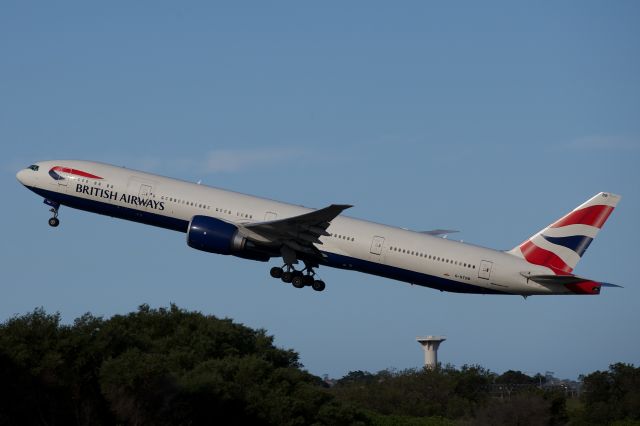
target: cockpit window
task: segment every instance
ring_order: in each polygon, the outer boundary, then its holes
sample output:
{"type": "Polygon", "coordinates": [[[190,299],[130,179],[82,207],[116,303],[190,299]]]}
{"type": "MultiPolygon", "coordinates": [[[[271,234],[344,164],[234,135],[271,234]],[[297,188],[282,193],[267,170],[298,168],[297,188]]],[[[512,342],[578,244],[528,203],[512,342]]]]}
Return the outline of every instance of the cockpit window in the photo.
{"type": "Polygon", "coordinates": [[[32,170],[34,171],[38,171],[39,170],[39,166],[37,165],[31,165],[27,168],[32,170]]]}

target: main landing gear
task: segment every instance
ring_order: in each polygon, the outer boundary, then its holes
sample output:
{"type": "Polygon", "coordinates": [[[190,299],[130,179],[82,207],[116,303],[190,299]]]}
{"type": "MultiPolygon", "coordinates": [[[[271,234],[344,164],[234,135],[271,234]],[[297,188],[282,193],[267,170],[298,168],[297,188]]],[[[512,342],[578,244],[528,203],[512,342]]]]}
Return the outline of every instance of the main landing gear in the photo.
{"type": "Polygon", "coordinates": [[[270,273],[271,277],[281,280],[286,283],[291,283],[296,288],[302,288],[306,286],[311,286],[316,291],[323,291],[325,288],[325,284],[323,281],[315,279],[315,273],[312,267],[306,265],[305,269],[301,271],[295,270],[292,265],[286,264],[281,267],[275,267],[271,268],[270,273]]]}
{"type": "Polygon", "coordinates": [[[44,199],[44,203],[52,207],[49,211],[53,214],[53,217],[52,217],[48,220],[48,224],[52,227],[56,227],[58,226],[60,222],[58,218],[58,212],[60,205],[59,203],[44,199]]]}

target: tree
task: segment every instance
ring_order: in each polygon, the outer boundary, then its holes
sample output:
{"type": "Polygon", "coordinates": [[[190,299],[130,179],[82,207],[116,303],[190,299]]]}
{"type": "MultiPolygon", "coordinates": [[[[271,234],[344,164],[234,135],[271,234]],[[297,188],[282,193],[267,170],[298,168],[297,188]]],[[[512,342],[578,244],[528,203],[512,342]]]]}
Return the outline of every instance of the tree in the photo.
{"type": "Polygon", "coordinates": [[[454,419],[472,416],[476,408],[484,403],[488,396],[488,388],[494,375],[480,366],[464,366],[459,370],[449,366],[445,366],[440,369],[411,369],[398,372],[394,371],[384,370],[374,375],[364,372],[351,372],[337,382],[336,386],[331,391],[339,398],[383,415],[425,417],[439,416],[454,419]]]}
{"type": "Polygon", "coordinates": [[[596,424],[600,424],[618,420],[640,420],[640,369],[631,364],[617,363],[610,366],[608,371],[596,371],[582,378],[583,384],[581,399],[585,406],[584,411],[584,420],[596,424]]]}
{"type": "Polygon", "coordinates": [[[85,313],[71,325],[61,325],[59,314],[48,315],[40,308],[29,314],[11,319],[0,325],[0,379],[3,383],[0,405],[0,424],[75,424],[82,425],[121,424],[142,425],[207,424],[213,423],[283,425],[306,424],[369,424],[369,419],[361,411],[338,401],[322,387],[320,379],[303,370],[294,351],[277,348],[264,330],[254,330],[229,320],[182,310],[172,304],[169,308],[152,309],[143,304],[138,311],[104,320],[85,313]]]}
{"type": "Polygon", "coordinates": [[[502,384],[521,385],[525,384],[529,385],[534,384],[539,384],[536,378],[529,376],[525,374],[520,371],[508,370],[501,375],[497,376],[495,380],[496,383],[502,384]]]}
{"type": "Polygon", "coordinates": [[[543,426],[551,424],[550,402],[545,400],[543,396],[533,392],[522,392],[505,401],[497,400],[493,400],[481,409],[471,423],[481,425],[507,425],[530,426],[543,426]]]}

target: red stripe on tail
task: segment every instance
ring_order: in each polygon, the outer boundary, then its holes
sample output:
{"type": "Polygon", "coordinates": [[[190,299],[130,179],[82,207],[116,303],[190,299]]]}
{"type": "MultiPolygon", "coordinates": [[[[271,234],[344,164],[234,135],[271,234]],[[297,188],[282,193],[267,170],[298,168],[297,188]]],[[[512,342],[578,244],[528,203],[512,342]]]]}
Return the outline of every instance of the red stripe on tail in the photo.
{"type": "Polygon", "coordinates": [[[558,228],[564,226],[575,224],[582,224],[601,228],[615,207],[613,207],[606,205],[594,205],[582,209],[571,212],[550,226],[553,228],[558,228]]]}
{"type": "Polygon", "coordinates": [[[525,259],[530,263],[548,267],[552,269],[557,273],[562,275],[571,272],[572,268],[568,265],[557,255],[545,249],[539,247],[530,241],[526,241],[519,247],[525,259]]]}

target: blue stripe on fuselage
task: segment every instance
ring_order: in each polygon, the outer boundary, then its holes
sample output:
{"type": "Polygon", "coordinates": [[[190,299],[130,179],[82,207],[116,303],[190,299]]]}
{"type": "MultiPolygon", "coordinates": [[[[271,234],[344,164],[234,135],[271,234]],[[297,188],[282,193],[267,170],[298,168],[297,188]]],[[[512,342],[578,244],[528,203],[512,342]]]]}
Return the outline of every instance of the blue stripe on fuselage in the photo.
{"type": "Polygon", "coordinates": [[[349,270],[355,270],[361,272],[379,276],[444,291],[460,293],[493,294],[510,294],[503,292],[494,290],[468,284],[462,283],[448,279],[396,267],[375,262],[327,252],[322,252],[327,256],[325,265],[332,267],[349,270]]]}
{"type": "Polygon", "coordinates": [[[151,212],[138,210],[131,208],[119,206],[99,201],[74,196],[66,194],[42,189],[34,187],[27,187],[27,188],[49,200],[52,200],[73,208],[145,224],[182,232],[186,232],[188,227],[189,222],[184,220],[170,217],[151,212]]]}
{"type": "MultiPolygon", "coordinates": [[[[463,293],[490,294],[510,294],[503,292],[458,282],[456,281],[370,261],[328,252],[322,252],[327,256],[322,264],[340,269],[353,270],[444,291],[463,293]]],[[[143,211],[61,193],[33,187],[26,187],[45,198],[73,208],[154,226],[186,233],[189,223],[188,221],[170,217],[151,212],[143,211]]]]}

